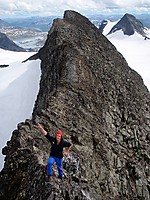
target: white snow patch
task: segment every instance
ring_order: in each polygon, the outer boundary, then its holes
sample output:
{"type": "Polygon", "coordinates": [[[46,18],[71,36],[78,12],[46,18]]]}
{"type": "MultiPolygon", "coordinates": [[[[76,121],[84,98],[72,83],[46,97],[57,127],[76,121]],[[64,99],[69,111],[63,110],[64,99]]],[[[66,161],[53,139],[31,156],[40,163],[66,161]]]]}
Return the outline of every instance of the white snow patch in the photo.
{"type": "Polygon", "coordinates": [[[146,86],[147,86],[149,90],[150,92],[150,50],[149,52],[150,46],[150,40],[144,40],[144,37],[143,37],[137,33],[131,36],[123,35],[123,32],[121,31],[117,31],[117,32],[112,34],[107,37],[111,42],[124,57],[128,63],[129,66],[136,71],[141,75],[146,86]]]}
{"type": "Polygon", "coordinates": [[[0,170],[3,166],[3,162],[4,157],[2,154],[2,149],[6,144],[6,143],[10,138],[14,129],[16,129],[17,124],[27,119],[31,118],[32,113],[34,105],[39,89],[39,84],[41,72],[40,67],[40,60],[32,61],[28,61],[22,64],[22,61],[26,59],[34,53],[25,53],[6,51],[0,49],[0,58],[1,56],[0,64],[9,64],[9,67],[4,68],[0,68],[0,117],[1,115],[0,124],[0,146],[1,150],[0,155],[0,170]]]}
{"type": "Polygon", "coordinates": [[[103,34],[106,35],[109,33],[113,26],[115,26],[118,22],[120,20],[113,22],[112,22],[109,20],[107,20],[107,25],[104,27],[103,34]]]}

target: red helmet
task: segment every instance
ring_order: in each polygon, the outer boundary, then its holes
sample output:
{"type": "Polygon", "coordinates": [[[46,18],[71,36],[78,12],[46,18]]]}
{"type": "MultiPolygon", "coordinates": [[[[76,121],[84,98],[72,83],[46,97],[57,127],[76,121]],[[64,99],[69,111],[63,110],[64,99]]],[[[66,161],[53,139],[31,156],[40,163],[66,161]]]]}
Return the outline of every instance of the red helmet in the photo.
{"type": "Polygon", "coordinates": [[[63,132],[60,130],[59,130],[55,133],[62,136],[63,132]]]}

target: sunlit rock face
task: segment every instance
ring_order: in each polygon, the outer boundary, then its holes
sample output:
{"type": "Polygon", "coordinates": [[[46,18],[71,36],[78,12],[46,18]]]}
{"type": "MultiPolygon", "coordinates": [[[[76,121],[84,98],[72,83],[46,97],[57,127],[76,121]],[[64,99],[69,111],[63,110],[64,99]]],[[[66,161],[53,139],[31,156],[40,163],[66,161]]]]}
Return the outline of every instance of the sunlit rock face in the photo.
{"type": "Polygon", "coordinates": [[[149,192],[150,186],[148,181],[149,175],[149,152],[150,128],[150,95],[140,76],[130,68],[124,58],[116,49],[87,18],[73,11],[65,11],[63,19],[58,19],[54,20],[53,25],[48,34],[44,47],[34,56],[30,59],[40,58],[42,72],[39,93],[35,105],[32,119],[18,125],[18,129],[14,131],[11,140],[3,150],[3,154],[6,155],[5,165],[0,175],[0,198],[12,200],[25,200],[27,199],[40,200],[60,199],[64,200],[95,199],[93,200],[122,199],[149,199],[149,192]],[[74,146],[68,157],[64,159],[64,165],[63,165],[65,176],[61,182],[57,177],[57,169],[54,165],[54,173],[51,180],[48,179],[45,168],[49,154],[50,149],[50,145],[37,128],[36,123],[40,122],[49,133],[53,134],[60,128],[64,133],[64,138],[74,144],[74,146]]]}

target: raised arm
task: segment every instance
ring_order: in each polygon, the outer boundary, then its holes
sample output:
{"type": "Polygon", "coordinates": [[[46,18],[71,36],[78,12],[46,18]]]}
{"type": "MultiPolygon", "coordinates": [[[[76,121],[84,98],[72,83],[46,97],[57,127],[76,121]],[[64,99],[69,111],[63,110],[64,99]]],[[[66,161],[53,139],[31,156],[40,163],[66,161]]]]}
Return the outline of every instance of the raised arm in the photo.
{"type": "Polygon", "coordinates": [[[41,131],[44,136],[48,135],[47,134],[47,130],[46,132],[45,130],[42,126],[42,125],[38,123],[38,127],[40,131],[41,131]]]}

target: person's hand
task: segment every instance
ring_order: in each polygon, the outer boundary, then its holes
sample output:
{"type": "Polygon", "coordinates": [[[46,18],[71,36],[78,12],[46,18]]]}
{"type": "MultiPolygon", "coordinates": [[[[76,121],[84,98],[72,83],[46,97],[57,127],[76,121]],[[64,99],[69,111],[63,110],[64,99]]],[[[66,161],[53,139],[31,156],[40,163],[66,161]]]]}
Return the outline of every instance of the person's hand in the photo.
{"type": "Polygon", "coordinates": [[[40,129],[43,129],[42,125],[38,123],[38,126],[36,126],[40,129]]]}
{"type": "Polygon", "coordinates": [[[68,154],[73,145],[71,145],[63,154],[63,155],[65,158],[68,154]]]}
{"type": "Polygon", "coordinates": [[[67,157],[68,153],[69,152],[64,152],[63,155],[65,157],[67,157]]]}
{"type": "Polygon", "coordinates": [[[36,126],[40,129],[44,136],[48,134],[47,133],[42,126],[42,125],[38,123],[38,126],[36,126]]]}

